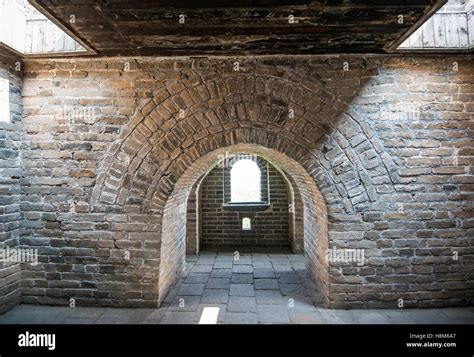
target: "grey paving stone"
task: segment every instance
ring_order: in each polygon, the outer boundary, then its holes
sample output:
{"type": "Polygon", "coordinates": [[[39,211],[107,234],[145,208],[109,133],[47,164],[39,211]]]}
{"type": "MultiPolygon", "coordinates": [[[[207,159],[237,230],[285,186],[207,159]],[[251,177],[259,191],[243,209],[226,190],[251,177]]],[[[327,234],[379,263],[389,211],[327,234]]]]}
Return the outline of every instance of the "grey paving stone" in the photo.
{"type": "Polygon", "coordinates": [[[94,321],[104,314],[104,310],[100,308],[82,307],[80,308],[72,308],[72,313],[70,313],[68,317],[70,318],[87,319],[94,319],[94,321]]]}
{"type": "Polygon", "coordinates": [[[207,282],[209,278],[209,274],[202,274],[192,273],[188,275],[185,280],[185,283],[205,283],[207,282]]]}
{"type": "Polygon", "coordinates": [[[169,311],[196,311],[201,300],[201,296],[176,296],[168,308],[169,311]]]}
{"type": "Polygon", "coordinates": [[[338,310],[320,309],[316,309],[317,312],[321,315],[322,321],[323,323],[328,324],[356,324],[356,322],[353,317],[349,312],[348,310],[338,310]]]}
{"type": "Polygon", "coordinates": [[[287,296],[286,294],[283,298],[285,303],[289,310],[308,311],[316,311],[316,309],[310,297],[302,296],[287,296]]]}
{"type": "Polygon", "coordinates": [[[78,318],[68,317],[62,321],[61,320],[61,324],[68,324],[79,325],[83,324],[86,325],[90,325],[94,324],[97,319],[87,318],[78,318]]]}
{"type": "MultiPolygon", "coordinates": [[[[249,297],[229,296],[228,304],[198,303],[202,296],[183,296],[187,301],[187,306],[182,310],[195,310],[193,311],[184,311],[177,309],[176,303],[169,304],[163,303],[161,309],[99,308],[77,307],[73,309],[62,307],[26,305],[21,305],[0,316],[0,324],[42,324],[69,324],[73,323],[88,324],[96,323],[101,324],[154,324],[161,323],[167,312],[186,313],[197,313],[202,306],[219,306],[230,312],[256,312],[257,306],[272,306],[274,296],[268,296],[280,292],[276,290],[256,290],[256,298],[249,297]],[[101,317],[94,321],[94,308],[101,317]]],[[[381,323],[386,324],[399,323],[410,324],[421,323],[430,321],[442,324],[449,323],[470,323],[473,315],[471,308],[462,308],[386,310],[329,310],[322,308],[312,308],[307,297],[295,297],[294,301],[295,305],[291,309],[287,304],[287,296],[284,296],[282,304],[278,304],[279,307],[285,308],[290,318],[290,323],[318,323],[318,317],[321,323],[332,324],[340,324],[381,323]],[[300,306],[301,301],[305,302],[307,306],[300,306]]],[[[175,315],[167,314],[167,323],[191,323],[191,315],[180,318],[175,315]]],[[[225,323],[224,318],[219,314],[219,323],[225,323]]],[[[195,314],[194,323],[198,321],[195,314]]],[[[235,316],[236,321],[240,318],[235,316]]],[[[249,316],[250,320],[254,319],[249,316]]]]}
{"type": "Polygon", "coordinates": [[[248,312],[243,313],[227,312],[226,315],[225,324],[258,324],[258,316],[256,313],[252,313],[248,312]]]}
{"type": "Polygon", "coordinates": [[[302,273],[307,274],[306,264],[304,263],[292,263],[291,265],[293,269],[294,270],[302,273]]]}
{"type": "Polygon", "coordinates": [[[349,312],[352,316],[354,321],[359,324],[387,324],[389,323],[389,319],[388,319],[377,311],[363,310],[354,310],[349,312]]]}
{"type": "Polygon", "coordinates": [[[167,296],[165,297],[164,302],[171,302],[177,294],[181,285],[179,284],[175,284],[177,285],[171,286],[167,296]]]}
{"type": "Polygon", "coordinates": [[[290,322],[287,310],[284,306],[272,305],[257,305],[257,312],[258,318],[260,323],[267,324],[287,324],[290,322]]]}
{"type": "Polygon", "coordinates": [[[380,313],[387,319],[389,324],[415,324],[415,320],[411,318],[410,310],[405,310],[401,309],[397,310],[390,310],[386,309],[388,310],[382,310],[380,313]]]}
{"type": "Polygon", "coordinates": [[[274,270],[266,269],[254,269],[254,278],[275,278],[275,273],[272,271],[274,270]]]}
{"type": "Polygon", "coordinates": [[[214,265],[214,268],[219,269],[231,269],[233,265],[232,261],[216,261],[214,265]]]}
{"type": "Polygon", "coordinates": [[[253,284],[235,284],[231,283],[230,286],[230,290],[229,295],[234,296],[255,296],[255,292],[253,284]]]}
{"type": "Polygon", "coordinates": [[[289,273],[293,272],[292,266],[290,265],[279,265],[273,264],[274,271],[277,273],[289,273]]]}
{"type": "Polygon", "coordinates": [[[306,292],[302,284],[279,284],[280,288],[281,291],[283,295],[300,296],[305,296],[306,292]]]}
{"type": "Polygon", "coordinates": [[[68,307],[53,307],[45,306],[27,305],[23,304],[15,307],[11,310],[0,316],[0,324],[32,324],[43,323],[48,324],[61,323],[61,321],[70,316],[70,315],[74,310],[68,307]]]}
{"type": "Polygon", "coordinates": [[[284,299],[279,290],[257,290],[256,293],[256,300],[257,304],[266,305],[283,305],[284,303],[284,299]]]}
{"type": "Polygon", "coordinates": [[[319,298],[320,296],[317,292],[314,286],[312,285],[308,286],[304,285],[303,286],[305,292],[305,296],[312,296],[316,298],[319,298]]]}
{"type": "Polygon", "coordinates": [[[229,296],[229,298],[227,306],[227,311],[230,312],[256,312],[256,302],[255,297],[232,296],[229,296]]]}
{"type": "Polygon", "coordinates": [[[167,311],[164,315],[160,322],[162,324],[192,324],[194,323],[195,313],[193,312],[181,312],[167,311]]]}
{"type": "Polygon", "coordinates": [[[234,259],[234,255],[231,253],[225,253],[221,252],[217,255],[216,260],[216,262],[232,262],[234,259]]]}
{"type": "Polygon", "coordinates": [[[191,269],[191,273],[210,273],[212,270],[212,265],[196,265],[191,269]]]}
{"type": "Polygon", "coordinates": [[[287,255],[288,260],[291,262],[301,262],[305,263],[306,262],[306,258],[302,255],[298,255],[292,254],[291,255],[287,255]]]}
{"type": "Polygon", "coordinates": [[[447,321],[449,321],[449,323],[456,324],[474,324],[474,309],[470,308],[447,308],[441,310],[444,315],[447,316],[447,321]]]}
{"type": "Polygon", "coordinates": [[[97,324],[126,324],[129,320],[135,309],[112,308],[106,308],[104,314],[94,322],[97,324]]]}
{"type": "Polygon", "coordinates": [[[297,284],[301,283],[301,281],[297,274],[295,273],[277,273],[276,276],[278,283],[289,284],[297,284]]]}
{"type": "Polygon", "coordinates": [[[288,311],[290,322],[294,324],[321,324],[322,320],[321,316],[318,312],[314,311],[288,311]]]}
{"type": "Polygon", "coordinates": [[[239,259],[234,259],[233,262],[234,265],[250,265],[252,264],[252,260],[251,257],[248,256],[248,257],[240,255],[239,259]]]}
{"type": "Polygon", "coordinates": [[[232,274],[231,281],[231,283],[239,283],[252,284],[254,280],[252,279],[254,278],[253,274],[241,274],[235,273],[237,274],[232,274]]]}
{"type": "Polygon", "coordinates": [[[257,253],[253,253],[252,256],[252,262],[269,262],[270,260],[270,258],[268,254],[257,253]]]}
{"type": "Polygon", "coordinates": [[[254,281],[255,289],[258,290],[262,290],[279,289],[279,287],[276,279],[255,279],[254,281]]]}
{"type": "MultiPolygon", "coordinates": [[[[274,273],[272,269],[256,269],[251,273],[233,273],[231,268],[212,268],[210,273],[194,273],[193,268],[209,270],[206,265],[194,265],[193,261],[187,263],[187,270],[192,270],[187,277],[181,279],[171,287],[169,293],[159,309],[102,308],[76,307],[21,305],[0,316],[0,324],[72,324],[138,324],[177,323],[197,323],[204,307],[209,306],[220,306],[218,323],[283,323],[306,324],[326,323],[331,324],[391,324],[396,323],[411,324],[430,323],[439,324],[474,323],[474,308],[466,308],[371,310],[329,310],[313,305],[322,300],[305,270],[297,271],[294,266],[303,263],[288,256],[293,271],[286,271],[290,266],[281,259],[273,259],[278,271],[274,273]],[[269,280],[277,282],[280,289],[261,290],[269,280]],[[232,286],[233,293],[252,296],[228,296],[232,286]],[[278,309],[271,309],[272,306],[286,310],[287,316],[278,309]],[[179,307],[180,297],[184,299],[184,306],[179,307]],[[259,319],[257,312],[257,306],[262,306],[259,319]],[[176,295],[184,291],[187,295],[176,295]]],[[[271,257],[266,255],[252,255],[253,266],[268,266],[264,264],[254,264],[260,261],[268,262],[271,257]]],[[[234,255],[217,255],[214,263],[223,262],[229,267],[234,255]]],[[[239,264],[237,269],[246,269],[249,265],[239,264]]],[[[206,257],[207,261],[211,261],[215,258],[206,257]]]]}
{"type": "Polygon", "coordinates": [[[209,265],[213,266],[215,264],[216,258],[214,257],[201,257],[195,262],[195,266],[204,265],[209,265]]]}
{"type": "Polygon", "coordinates": [[[209,278],[209,279],[206,284],[206,289],[228,289],[230,284],[230,279],[228,278],[209,278]]]}
{"type": "Polygon", "coordinates": [[[165,315],[168,310],[164,309],[156,309],[156,310],[149,315],[148,315],[146,319],[141,322],[140,324],[160,324],[163,319],[165,315]]]}
{"type": "MultiPolygon", "coordinates": [[[[54,307],[49,307],[48,309],[35,312],[33,315],[26,316],[27,323],[36,324],[56,324],[61,323],[72,315],[71,311],[76,310],[72,308],[68,308],[69,311],[65,311],[59,312],[51,310],[54,307]],[[27,321],[30,320],[30,322],[27,321]]],[[[102,310],[98,317],[87,317],[94,323],[100,318],[105,311],[104,309],[100,308],[102,310]]]]}
{"type": "Polygon", "coordinates": [[[210,274],[210,277],[215,278],[219,277],[226,278],[224,277],[230,278],[232,274],[232,269],[213,269],[210,274]]]}
{"type": "Polygon", "coordinates": [[[157,310],[158,309],[146,308],[144,309],[133,309],[136,310],[132,313],[127,321],[127,324],[140,324],[148,318],[153,312],[157,310]]]}
{"type": "Polygon", "coordinates": [[[418,324],[443,324],[448,323],[447,319],[440,309],[410,309],[411,318],[418,324]]]}
{"type": "Polygon", "coordinates": [[[186,267],[184,271],[181,278],[184,279],[189,275],[192,269],[192,267],[188,267],[190,268],[186,267]]]}
{"type": "Polygon", "coordinates": [[[205,285],[206,284],[183,284],[179,290],[178,293],[179,296],[192,295],[202,295],[205,285]]]}
{"type": "Polygon", "coordinates": [[[201,303],[220,304],[226,304],[228,299],[229,293],[229,289],[205,289],[202,296],[201,303]]]}
{"type": "Polygon", "coordinates": [[[288,255],[284,254],[269,254],[271,261],[280,261],[289,262],[288,255]]]}
{"type": "Polygon", "coordinates": [[[253,267],[250,265],[234,265],[232,269],[232,272],[235,273],[253,273],[253,267]]]}
{"type": "Polygon", "coordinates": [[[215,251],[209,250],[201,250],[199,254],[200,257],[214,257],[218,256],[219,253],[215,251]]]}
{"type": "Polygon", "coordinates": [[[252,265],[254,267],[254,271],[256,269],[266,269],[273,270],[273,265],[268,261],[260,262],[256,261],[258,262],[253,262],[252,265]]]}

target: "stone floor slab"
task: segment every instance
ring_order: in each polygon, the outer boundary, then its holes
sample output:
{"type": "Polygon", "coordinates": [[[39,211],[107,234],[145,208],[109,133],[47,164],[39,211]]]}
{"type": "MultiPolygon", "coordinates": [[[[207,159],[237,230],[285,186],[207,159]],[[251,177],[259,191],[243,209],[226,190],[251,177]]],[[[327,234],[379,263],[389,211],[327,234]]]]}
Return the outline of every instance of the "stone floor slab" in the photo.
{"type": "Polygon", "coordinates": [[[235,273],[253,273],[253,267],[250,265],[234,265],[232,269],[232,272],[235,273]]]}
{"type": "Polygon", "coordinates": [[[253,274],[244,274],[236,273],[231,275],[231,283],[244,284],[253,284],[254,276],[253,274]]]}
{"type": "Polygon", "coordinates": [[[255,297],[232,296],[229,296],[228,304],[227,307],[227,311],[232,312],[257,312],[256,308],[257,306],[256,302],[255,297]]]}
{"type": "Polygon", "coordinates": [[[204,252],[202,257],[194,256],[187,257],[186,272],[178,282],[172,286],[159,309],[104,308],[78,306],[72,309],[67,306],[21,305],[0,316],[0,324],[157,324],[161,323],[176,324],[198,323],[205,307],[216,307],[220,309],[217,323],[261,323],[330,324],[474,324],[474,308],[408,309],[333,310],[325,309],[322,305],[321,295],[317,292],[304,265],[304,257],[282,254],[242,254],[240,264],[235,264],[233,253],[204,252]]]}
{"type": "Polygon", "coordinates": [[[257,312],[258,318],[260,323],[267,324],[289,324],[289,319],[288,312],[284,306],[270,305],[257,305],[257,312]]]}
{"type": "Polygon", "coordinates": [[[284,300],[282,295],[280,291],[278,290],[257,290],[256,293],[256,298],[257,304],[266,305],[282,305],[284,304],[284,300]]]}
{"type": "Polygon", "coordinates": [[[230,279],[228,278],[210,278],[206,284],[206,289],[228,289],[230,284],[230,279]]]}
{"type": "Polygon", "coordinates": [[[279,290],[279,286],[276,279],[255,279],[254,281],[255,289],[258,290],[279,290]]]}
{"type": "Polygon", "coordinates": [[[220,304],[226,304],[229,296],[229,289],[205,289],[202,296],[201,303],[220,304]]]}
{"type": "Polygon", "coordinates": [[[200,296],[202,295],[204,290],[205,284],[182,284],[178,292],[178,295],[183,296],[189,295],[200,296]]]}
{"type": "Polygon", "coordinates": [[[229,295],[234,296],[255,296],[255,292],[253,284],[232,284],[234,283],[230,284],[230,288],[229,295]]]}
{"type": "Polygon", "coordinates": [[[275,274],[273,270],[274,269],[254,269],[254,273],[253,274],[255,279],[260,278],[275,278],[275,274]]]}

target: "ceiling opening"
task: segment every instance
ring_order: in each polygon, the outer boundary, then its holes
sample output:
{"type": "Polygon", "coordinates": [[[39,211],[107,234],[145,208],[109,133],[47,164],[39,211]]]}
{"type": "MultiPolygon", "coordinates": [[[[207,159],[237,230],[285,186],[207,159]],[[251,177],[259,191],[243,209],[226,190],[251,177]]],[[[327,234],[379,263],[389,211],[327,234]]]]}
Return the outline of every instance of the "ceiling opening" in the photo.
{"type": "Polygon", "coordinates": [[[472,51],[474,47],[474,0],[450,0],[431,17],[399,46],[397,50],[406,52],[419,51],[434,51],[438,52],[443,51],[472,51]]]}
{"type": "Polygon", "coordinates": [[[82,54],[88,52],[83,46],[49,19],[32,6],[25,0],[0,0],[0,43],[12,50],[22,55],[27,55],[82,54]]]}

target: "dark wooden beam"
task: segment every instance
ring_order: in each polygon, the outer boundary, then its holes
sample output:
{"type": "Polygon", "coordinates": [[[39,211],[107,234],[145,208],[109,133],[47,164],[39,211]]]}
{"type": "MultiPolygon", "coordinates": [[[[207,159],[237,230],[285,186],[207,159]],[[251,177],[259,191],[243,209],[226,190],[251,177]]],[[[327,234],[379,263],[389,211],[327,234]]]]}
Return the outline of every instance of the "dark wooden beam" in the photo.
{"type": "Polygon", "coordinates": [[[29,0],[40,10],[47,13],[90,49],[107,56],[146,55],[201,55],[320,54],[349,53],[384,53],[387,48],[446,0],[283,0],[279,1],[261,0],[205,0],[201,1],[157,0],[146,1],[132,0],[29,0]],[[179,23],[179,15],[185,15],[185,24],[179,23]],[[288,22],[291,14],[293,22],[288,22]],[[403,15],[403,22],[398,21],[403,15]]]}

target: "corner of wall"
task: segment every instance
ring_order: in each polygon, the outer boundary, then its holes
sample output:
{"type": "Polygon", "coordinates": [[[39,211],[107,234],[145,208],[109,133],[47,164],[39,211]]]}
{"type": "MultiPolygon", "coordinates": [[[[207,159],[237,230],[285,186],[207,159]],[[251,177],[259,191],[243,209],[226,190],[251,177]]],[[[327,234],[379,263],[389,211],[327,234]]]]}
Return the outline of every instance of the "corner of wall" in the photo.
{"type": "Polygon", "coordinates": [[[21,303],[21,270],[19,261],[16,253],[20,243],[20,227],[21,213],[20,208],[21,194],[22,160],[21,148],[24,129],[22,119],[21,90],[22,86],[21,63],[19,68],[14,59],[0,56],[0,79],[8,80],[10,122],[0,121],[0,315],[21,303]]]}

